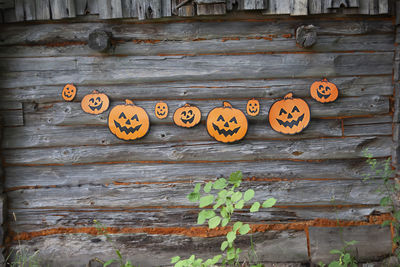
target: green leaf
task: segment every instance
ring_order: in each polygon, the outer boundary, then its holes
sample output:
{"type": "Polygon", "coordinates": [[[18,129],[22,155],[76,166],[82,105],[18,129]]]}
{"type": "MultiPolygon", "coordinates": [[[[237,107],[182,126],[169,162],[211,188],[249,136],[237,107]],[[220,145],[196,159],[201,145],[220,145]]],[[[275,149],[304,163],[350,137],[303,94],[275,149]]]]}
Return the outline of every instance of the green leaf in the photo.
{"type": "Polygon", "coordinates": [[[239,221],[239,222],[234,223],[233,228],[233,232],[235,232],[236,233],[243,224],[243,223],[239,221]]]}
{"type": "Polygon", "coordinates": [[[247,190],[244,194],[244,201],[248,201],[252,199],[254,197],[255,193],[253,189],[251,189],[247,190]]]}
{"type": "Polygon", "coordinates": [[[218,197],[223,199],[227,197],[227,195],[228,191],[225,189],[221,190],[218,194],[218,197]]]}
{"type": "Polygon", "coordinates": [[[220,178],[218,179],[214,182],[213,187],[214,189],[219,190],[223,189],[227,186],[227,182],[225,178],[220,178]]]}
{"type": "Polygon", "coordinates": [[[209,219],[215,216],[215,212],[212,210],[203,210],[199,213],[198,218],[197,224],[203,224],[207,218],[208,219],[209,219]]]}
{"type": "Polygon", "coordinates": [[[400,221],[400,211],[396,211],[393,215],[396,220],[399,221],[400,221]]]}
{"type": "Polygon", "coordinates": [[[242,249],[238,248],[236,250],[236,254],[239,255],[242,251],[242,249]]]}
{"type": "Polygon", "coordinates": [[[222,227],[225,227],[229,222],[230,221],[229,218],[223,218],[221,224],[222,227]]]}
{"type": "Polygon", "coordinates": [[[232,231],[230,233],[229,231],[227,235],[226,238],[227,236],[227,240],[230,244],[231,243],[236,239],[236,233],[232,231]]]}
{"type": "Polygon", "coordinates": [[[116,260],[112,259],[108,261],[103,264],[103,267],[106,267],[111,264],[116,260]]]}
{"type": "Polygon", "coordinates": [[[239,171],[231,173],[229,180],[229,183],[233,184],[236,188],[237,187],[240,185],[242,178],[242,172],[239,171]]]}
{"type": "Polygon", "coordinates": [[[187,197],[189,201],[194,202],[195,202],[199,201],[200,197],[200,194],[196,192],[191,192],[193,193],[190,193],[187,197]]]}
{"type": "Polygon", "coordinates": [[[240,227],[239,232],[241,235],[245,235],[246,234],[251,230],[249,224],[244,224],[244,225],[240,227]]]}
{"type": "Polygon", "coordinates": [[[116,250],[115,251],[119,258],[120,259],[122,260],[122,256],[119,250],[118,249],[116,250]]]}
{"type": "Polygon", "coordinates": [[[397,244],[400,243],[400,236],[395,236],[393,239],[393,243],[397,244]]]}
{"type": "Polygon", "coordinates": [[[227,212],[225,207],[223,207],[220,212],[221,216],[224,218],[229,218],[229,216],[228,212],[227,212]]]}
{"type": "Polygon", "coordinates": [[[226,211],[229,213],[227,214],[232,214],[234,210],[233,204],[229,201],[227,201],[226,206],[226,211]]]}
{"type": "Polygon", "coordinates": [[[228,241],[223,241],[221,245],[221,251],[223,251],[227,248],[229,244],[228,241]]]}
{"type": "Polygon", "coordinates": [[[235,204],[235,209],[242,209],[244,206],[245,201],[243,199],[239,201],[235,204]]]}
{"type": "Polygon", "coordinates": [[[214,203],[213,209],[215,210],[225,203],[225,199],[218,198],[217,202],[216,203],[215,205],[214,203]]]}
{"type": "Polygon", "coordinates": [[[345,264],[349,264],[351,262],[351,258],[350,254],[346,253],[343,257],[343,261],[345,264]]]}
{"type": "Polygon", "coordinates": [[[216,255],[212,260],[211,264],[214,265],[218,263],[222,256],[220,255],[216,255]]]}
{"type": "Polygon", "coordinates": [[[341,251],[337,249],[332,249],[334,250],[330,250],[330,254],[342,254],[342,251],[341,251]]]}
{"type": "Polygon", "coordinates": [[[195,193],[199,193],[201,189],[201,184],[200,183],[196,183],[195,187],[193,192],[195,193]]]}
{"type": "Polygon", "coordinates": [[[346,240],[345,242],[347,246],[352,246],[358,243],[358,241],[354,240],[350,241],[347,242],[346,240]]]}
{"type": "Polygon", "coordinates": [[[205,193],[209,193],[211,191],[213,184],[212,182],[208,182],[204,187],[204,191],[205,193]]]}
{"type": "Polygon", "coordinates": [[[212,218],[208,221],[209,227],[210,229],[214,229],[215,228],[220,224],[221,220],[222,219],[218,216],[216,216],[212,218]]]}
{"type": "Polygon", "coordinates": [[[199,203],[200,201],[199,207],[202,208],[207,206],[213,203],[214,199],[214,196],[212,195],[206,195],[208,196],[201,197],[199,203]]]}
{"type": "Polygon", "coordinates": [[[236,192],[232,195],[231,200],[233,203],[234,203],[240,200],[241,199],[243,194],[240,192],[236,192]]]}
{"type": "Polygon", "coordinates": [[[236,256],[235,252],[235,248],[231,247],[229,248],[228,248],[226,257],[228,261],[234,259],[236,256]]]}
{"type": "Polygon", "coordinates": [[[260,203],[259,202],[255,202],[255,204],[254,202],[250,209],[250,212],[257,212],[258,211],[260,207],[260,203]]]}
{"type": "Polygon", "coordinates": [[[190,255],[192,256],[188,259],[190,262],[194,262],[195,258],[195,255],[190,255]]]}
{"type": "Polygon", "coordinates": [[[335,261],[331,262],[328,266],[329,267],[342,267],[342,266],[339,261],[335,261]]]}
{"type": "Polygon", "coordinates": [[[382,206],[386,206],[390,204],[391,202],[391,200],[389,196],[385,196],[387,197],[383,197],[380,201],[380,205],[382,206]]]}
{"type": "Polygon", "coordinates": [[[169,262],[173,264],[179,261],[180,260],[180,256],[176,256],[172,258],[171,257],[171,262],[169,262]]]}
{"type": "Polygon", "coordinates": [[[267,200],[263,202],[262,207],[265,208],[269,208],[275,205],[277,201],[275,198],[271,198],[267,199],[267,200]]]}
{"type": "Polygon", "coordinates": [[[385,220],[381,225],[383,227],[388,226],[393,222],[389,220],[385,220]]]}

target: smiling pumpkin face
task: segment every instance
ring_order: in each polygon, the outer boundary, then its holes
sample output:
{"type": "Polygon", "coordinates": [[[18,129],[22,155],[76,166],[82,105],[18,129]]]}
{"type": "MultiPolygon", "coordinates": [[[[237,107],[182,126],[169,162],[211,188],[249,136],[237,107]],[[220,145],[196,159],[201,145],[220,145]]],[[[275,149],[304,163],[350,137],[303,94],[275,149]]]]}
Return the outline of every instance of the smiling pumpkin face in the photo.
{"type": "Polygon", "coordinates": [[[187,104],[184,105],[176,110],[173,116],[174,123],[178,126],[186,128],[190,128],[195,126],[200,122],[201,118],[201,112],[199,108],[193,105],[187,104]]]}
{"type": "Polygon", "coordinates": [[[260,110],[260,106],[259,101],[253,98],[254,99],[249,100],[247,104],[246,110],[248,115],[251,116],[257,116],[259,114],[260,110]]]}
{"type": "Polygon", "coordinates": [[[300,132],[307,127],[310,121],[310,110],[308,104],[303,100],[299,98],[293,98],[292,92],[285,96],[283,100],[276,101],[271,107],[269,113],[269,121],[272,128],[276,131],[285,134],[295,134],[300,132]]]}
{"type": "Polygon", "coordinates": [[[129,100],[124,100],[127,102],[124,104],[115,106],[110,112],[108,119],[108,125],[111,132],[117,137],[124,140],[133,140],[138,139],[146,135],[150,127],[150,123],[148,115],[144,109],[133,104],[133,102],[129,100]]]}
{"type": "Polygon", "coordinates": [[[81,107],[84,112],[91,114],[96,114],[94,115],[100,114],[107,110],[109,106],[109,99],[107,95],[102,93],[100,93],[95,90],[92,93],[85,96],[84,97],[81,102],[81,107]]]}
{"type": "Polygon", "coordinates": [[[206,124],[209,135],[213,137],[218,141],[225,143],[230,143],[238,141],[244,138],[247,132],[248,127],[248,123],[247,119],[245,115],[241,110],[233,108],[229,102],[223,102],[223,107],[214,108],[208,115],[206,124]]]}
{"type": "Polygon", "coordinates": [[[77,91],[76,87],[72,84],[68,84],[66,85],[65,85],[62,91],[62,98],[66,101],[70,102],[71,101],[75,98],[77,91]]]}
{"type": "Polygon", "coordinates": [[[338,89],[336,85],[328,81],[327,79],[322,79],[324,80],[314,82],[311,86],[310,89],[311,96],[317,101],[321,103],[327,103],[335,101],[338,97],[338,89]]]}
{"type": "Polygon", "coordinates": [[[155,107],[155,116],[160,119],[165,119],[167,117],[168,113],[168,106],[165,102],[161,101],[157,103],[155,107]]]}

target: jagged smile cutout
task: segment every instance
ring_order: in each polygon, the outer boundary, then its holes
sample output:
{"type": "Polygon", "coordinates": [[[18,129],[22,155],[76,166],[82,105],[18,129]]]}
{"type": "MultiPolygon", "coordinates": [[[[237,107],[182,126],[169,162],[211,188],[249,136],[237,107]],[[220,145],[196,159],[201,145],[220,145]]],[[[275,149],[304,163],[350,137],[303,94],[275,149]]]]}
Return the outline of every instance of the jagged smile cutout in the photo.
{"type": "Polygon", "coordinates": [[[229,130],[221,129],[216,125],[214,123],[212,124],[215,131],[216,130],[220,135],[224,135],[226,138],[228,135],[231,136],[237,133],[240,128],[241,128],[240,126],[236,128],[233,130],[229,130]]]}
{"type": "Polygon", "coordinates": [[[103,102],[98,105],[96,106],[89,106],[92,111],[99,110],[100,110],[103,104],[103,102]]]}
{"type": "Polygon", "coordinates": [[[185,119],[181,118],[181,121],[186,124],[188,123],[192,123],[194,120],[194,116],[189,119],[185,119]]]}
{"type": "Polygon", "coordinates": [[[285,127],[293,128],[293,126],[298,126],[299,123],[303,121],[304,117],[304,114],[300,116],[297,120],[293,120],[289,122],[287,121],[285,121],[285,122],[279,119],[275,119],[277,120],[279,124],[285,127]]]}
{"type": "Polygon", "coordinates": [[[121,126],[118,122],[114,120],[115,125],[121,132],[125,132],[127,134],[131,133],[132,134],[139,130],[142,125],[143,124],[137,125],[137,126],[133,128],[134,127],[129,127],[129,128],[125,126],[121,126]]]}
{"type": "Polygon", "coordinates": [[[331,94],[326,95],[321,93],[318,91],[317,92],[318,97],[327,99],[327,98],[331,96],[331,94]]]}

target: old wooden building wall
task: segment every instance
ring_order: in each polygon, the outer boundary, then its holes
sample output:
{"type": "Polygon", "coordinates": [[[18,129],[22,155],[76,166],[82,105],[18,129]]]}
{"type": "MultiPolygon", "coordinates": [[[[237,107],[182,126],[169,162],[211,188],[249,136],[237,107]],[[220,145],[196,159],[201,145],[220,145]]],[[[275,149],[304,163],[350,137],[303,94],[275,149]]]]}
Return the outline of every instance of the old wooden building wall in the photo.
{"type": "MultiPolygon", "coordinates": [[[[229,175],[233,171],[241,170],[245,177],[244,188],[254,188],[258,200],[273,197],[279,199],[276,207],[255,214],[241,213],[239,218],[252,224],[258,256],[263,262],[304,262],[328,259],[330,246],[340,245],[338,224],[347,241],[358,240],[358,254],[362,261],[378,259],[391,252],[390,229],[378,227],[384,218],[379,212],[379,195],[375,192],[381,180],[361,181],[368,169],[362,151],[367,148],[378,159],[389,157],[392,151],[392,130],[394,90],[393,79],[395,28],[393,17],[342,16],[264,17],[249,12],[215,18],[174,19],[142,22],[117,20],[77,19],[70,21],[6,24],[0,25],[0,100],[3,123],[2,153],[5,178],[4,189],[8,199],[8,225],[6,238],[7,246],[26,245],[55,266],[83,266],[92,258],[108,259],[115,257],[112,246],[101,236],[96,236],[93,218],[107,226],[115,245],[135,263],[145,266],[167,265],[171,256],[187,256],[193,253],[203,256],[217,254],[224,229],[209,231],[205,227],[196,225],[197,208],[185,198],[195,183],[229,175]],[[110,133],[106,125],[107,113],[95,116],[84,113],[80,107],[80,100],[94,89],[109,94],[112,107],[129,98],[148,111],[151,121],[151,130],[144,139],[130,142],[119,140],[110,133]],[[204,122],[209,111],[226,100],[244,111],[247,100],[254,97],[261,101],[261,115],[249,119],[249,130],[245,139],[235,144],[219,144],[207,135],[204,122]],[[312,120],[309,127],[301,134],[288,136],[274,132],[267,123],[267,113],[272,103],[290,91],[310,104],[312,120]],[[340,88],[339,100],[330,104],[319,104],[309,97],[309,87],[312,82],[326,76],[340,88]],[[172,123],[173,110],[186,103],[196,104],[204,115],[200,126],[190,129],[179,128],[172,123]],[[112,35],[112,49],[107,53],[97,53],[87,46],[88,34],[95,29],[104,29],[112,35]],[[317,27],[318,43],[308,50],[296,46],[294,33],[297,26],[312,24],[317,27]],[[61,100],[61,90],[66,83],[74,83],[78,89],[77,99],[70,103],[61,100]],[[159,99],[169,104],[170,114],[166,120],[157,120],[152,112],[159,99]]],[[[241,245],[248,246],[250,240],[243,238],[241,245]]]]}

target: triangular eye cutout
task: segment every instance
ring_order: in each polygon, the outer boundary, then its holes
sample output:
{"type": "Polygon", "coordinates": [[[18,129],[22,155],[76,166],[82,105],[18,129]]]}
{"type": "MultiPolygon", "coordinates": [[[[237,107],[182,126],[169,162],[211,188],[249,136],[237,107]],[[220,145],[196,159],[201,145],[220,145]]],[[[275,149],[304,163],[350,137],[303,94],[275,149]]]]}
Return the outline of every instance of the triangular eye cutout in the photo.
{"type": "Polygon", "coordinates": [[[139,121],[138,118],[137,114],[136,114],[130,119],[133,120],[139,121]]]}
{"type": "Polygon", "coordinates": [[[279,113],[279,115],[286,114],[288,113],[282,108],[281,109],[279,113]]]}
{"type": "Polygon", "coordinates": [[[124,112],[122,112],[119,117],[119,119],[122,118],[126,119],[126,114],[125,116],[124,112]]]}
{"type": "Polygon", "coordinates": [[[222,115],[220,115],[217,119],[217,121],[221,121],[219,120],[225,121],[222,115]]]}
{"type": "Polygon", "coordinates": [[[231,122],[232,124],[232,122],[236,124],[237,124],[237,121],[235,117],[234,117],[228,122],[231,122]]]}
{"type": "Polygon", "coordinates": [[[294,106],[292,112],[292,113],[296,111],[299,112],[300,112],[298,108],[296,107],[298,106],[294,106]]]}

